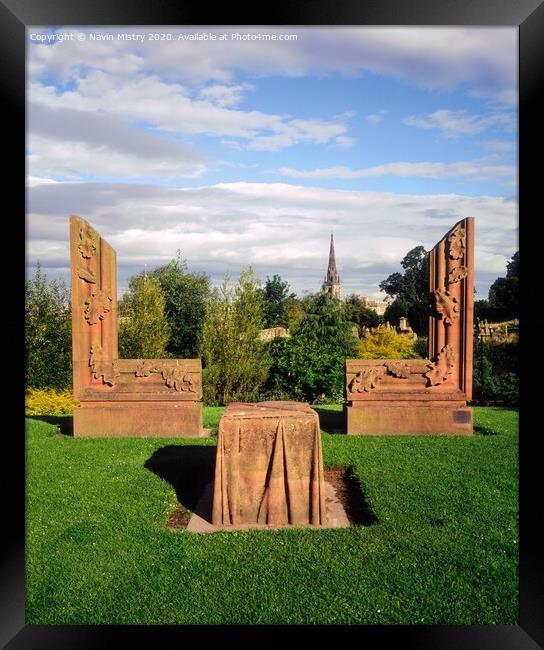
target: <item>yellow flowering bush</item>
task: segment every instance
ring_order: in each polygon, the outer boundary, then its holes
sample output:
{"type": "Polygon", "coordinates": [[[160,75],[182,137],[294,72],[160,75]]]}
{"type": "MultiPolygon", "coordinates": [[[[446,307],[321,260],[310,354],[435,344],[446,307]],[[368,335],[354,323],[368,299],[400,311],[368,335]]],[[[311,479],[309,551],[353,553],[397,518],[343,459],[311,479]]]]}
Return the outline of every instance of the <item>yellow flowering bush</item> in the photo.
{"type": "Polygon", "coordinates": [[[78,404],[73,398],[72,392],[68,390],[42,389],[36,389],[30,388],[26,390],[25,409],[25,415],[29,416],[40,415],[49,415],[72,414],[74,409],[78,404]]]}
{"type": "Polygon", "coordinates": [[[416,358],[419,356],[414,349],[414,341],[406,336],[397,333],[385,325],[380,325],[371,331],[370,335],[366,338],[362,339],[358,346],[358,358],[365,359],[403,359],[416,358]]]}

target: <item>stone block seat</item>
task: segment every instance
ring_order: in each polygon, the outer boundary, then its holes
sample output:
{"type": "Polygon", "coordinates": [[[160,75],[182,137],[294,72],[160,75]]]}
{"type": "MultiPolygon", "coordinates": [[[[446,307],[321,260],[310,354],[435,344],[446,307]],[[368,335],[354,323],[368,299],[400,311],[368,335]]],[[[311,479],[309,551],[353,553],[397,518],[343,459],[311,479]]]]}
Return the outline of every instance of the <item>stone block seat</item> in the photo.
{"type": "Polygon", "coordinates": [[[213,495],[212,524],[221,528],[252,526],[272,527],[297,526],[327,526],[323,465],[318,414],[306,404],[294,402],[269,402],[257,403],[232,403],[227,406],[219,426],[213,495]]]}

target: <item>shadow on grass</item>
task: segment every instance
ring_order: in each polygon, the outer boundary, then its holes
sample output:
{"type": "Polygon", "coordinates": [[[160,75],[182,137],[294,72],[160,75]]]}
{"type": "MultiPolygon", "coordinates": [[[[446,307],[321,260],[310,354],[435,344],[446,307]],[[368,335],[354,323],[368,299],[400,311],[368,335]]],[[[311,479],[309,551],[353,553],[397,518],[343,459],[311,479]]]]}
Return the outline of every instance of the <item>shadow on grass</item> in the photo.
{"type": "Polygon", "coordinates": [[[175,491],[179,503],[188,510],[193,511],[207,484],[213,481],[214,474],[216,447],[192,445],[188,446],[169,445],[156,450],[153,454],[144,464],[145,468],[149,470],[172,485],[175,491]]]}
{"type": "MultiPolygon", "coordinates": [[[[208,446],[188,446],[168,445],[157,450],[144,464],[145,468],[172,485],[182,509],[194,512],[206,486],[214,480],[214,473],[216,448],[208,446]]],[[[369,526],[378,523],[378,519],[372,511],[365,497],[358,480],[350,467],[336,467],[325,470],[325,480],[332,483],[349,519],[351,525],[369,526]]],[[[184,513],[173,513],[182,519],[178,521],[178,529],[186,526],[188,520],[182,521],[184,513]]],[[[174,529],[177,523],[170,521],[174,529]]]]}
{"type": "Polygon", "coordinates": [[[60,416],[48,415],[32,415],[34,416],[27,416],[32,419],[48,423],[57,426],[61,434],[67,436],[73,436],[73,416],[69,415],[60,416]]]}
{"type": "Polygon", "coordinates": [[[378,519],[372,510],[366,498],[362,488],[356,476],[352,467],[340,466],[324,470],[325,476],[325,480],[330,482],[335,487],[336,493],[344,508],[351,525],[370,526],[378,523],[378,519]]]}
{"type": "Polygon", "coordinates": [[[330,434],[346,434],[346,429],[345,416],[343,411],[338,411],[326,409],[318,406],[311,406],[318,413],[320,424],[320,428],[324,431],[330,434]]]}
{"type": "Polygon", "coordinates": [[[498,435],[498,433],[494,430],[488,427],[484,426],[474,425],[473,429],[474,433],[486,436],[491,436],[498,435]]]}

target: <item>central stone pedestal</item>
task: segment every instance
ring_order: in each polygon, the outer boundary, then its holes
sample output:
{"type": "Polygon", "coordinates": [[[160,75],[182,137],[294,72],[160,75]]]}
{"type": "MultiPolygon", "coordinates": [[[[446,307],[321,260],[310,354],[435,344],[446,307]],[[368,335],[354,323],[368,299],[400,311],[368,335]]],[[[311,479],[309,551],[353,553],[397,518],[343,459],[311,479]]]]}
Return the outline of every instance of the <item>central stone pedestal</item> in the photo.
{"type": "Polygon", "coordinates": [[[263,402],[258,404],[234,403],[228,405],[219,425],[213,497],[212,524],[227,529],[255,524],[277,528],[287,526],[327,526],[324,477],[318,414],[306,404],[294,402],[263,402]]]}

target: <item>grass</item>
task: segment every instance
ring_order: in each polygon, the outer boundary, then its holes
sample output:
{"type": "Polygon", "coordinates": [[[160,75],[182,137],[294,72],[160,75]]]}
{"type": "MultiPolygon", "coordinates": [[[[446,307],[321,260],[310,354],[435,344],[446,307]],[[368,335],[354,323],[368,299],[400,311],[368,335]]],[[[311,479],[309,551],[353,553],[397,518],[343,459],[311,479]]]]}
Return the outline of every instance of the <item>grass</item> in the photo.
{"type": "MultiPolygon", "coordinates": [[[[325,466],[350,465],[378,522],[371,526],[357,526],[346,529],[222,532],[206,535],[168,531],[164,525],[177,502],[173,485],[145,467],[167,450],[213,458],[216,437],[205,439],[76,439],[60,434],[56,419],[27,418],[27,624],[516,624],[518,620],[518,487],[518,413],[510,409],[475,407],[476,434],[472,437],[351,437],[323,432],[325,466]]],[[[216,428],[222,409],[204,408],[205,426],[216,428]]],[[[333,422],[340,407],[319,408],[333,422]]]]}

